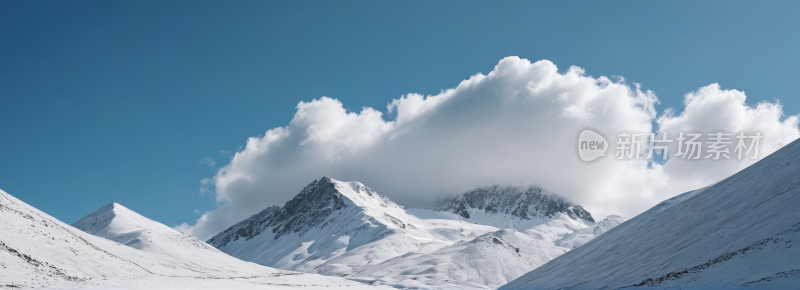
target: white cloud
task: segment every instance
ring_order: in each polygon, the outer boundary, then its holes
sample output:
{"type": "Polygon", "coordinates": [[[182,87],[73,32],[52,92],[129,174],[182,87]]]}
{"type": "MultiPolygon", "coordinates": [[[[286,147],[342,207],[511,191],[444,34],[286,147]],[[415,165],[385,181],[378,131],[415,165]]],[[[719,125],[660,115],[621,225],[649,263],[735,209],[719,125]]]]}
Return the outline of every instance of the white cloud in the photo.
{"type": "Polygon", "coordinates": [[[209,168],[213,169],[216,164],[216,163],[212,158],[208,157],[205,157],[200,160],[199,164],[203,164],[209,166],[209,168]]]}
{"type": "Polygon", "coordinates": [[[364,108],[359,112],[347,112],[340,101],[324,97],[298,104],[296,114],[287,126],[268,130],[263,136],[249,138],[245,147],[236,152],[229,164],[219,170],[212,181],[203,182],[203,186],[214,185],[219,207],[202,215],[193,226],[184,224],[175,228],[205,239],[270,205],[282,205],[312,180],[325,176],[343,180],[358,180],[401,204],[409,206],[429,206],[470,188],[494,184],[511,185],[537,184],[581,204],[598,216],[614,213],[632,216],[669,197],[713,182],[745,167],[748,162],[668,162],[664,165],[606,160],[590,165],[581,164],[575,155],[574,142],[578,129],[592,125],[611,136],[624,129],[650,132],[656,120],[662,130],[721,128],[732,130],[760,130],[766,135],[764,153],[770,153],[800,136],[795,115],[782,120],[782,107],[777,103],[762,103],[750,108],[744,103],[744,93],[733,90],[721,90],[716,83],[686,95],[686,109],[679,115],[666,113],[657,118],[654,105],[659,101],[653,92],[607,78],[586,76],[582,68],[572,67],[561,75],[554,64],[546,60],[533,63],[516,57],[504,58],[488,75],[478,74],[437,95],[408,94],[389,102],[387,109],[394,119],[384,120],[382,113],[371,108],[364,108]]]}

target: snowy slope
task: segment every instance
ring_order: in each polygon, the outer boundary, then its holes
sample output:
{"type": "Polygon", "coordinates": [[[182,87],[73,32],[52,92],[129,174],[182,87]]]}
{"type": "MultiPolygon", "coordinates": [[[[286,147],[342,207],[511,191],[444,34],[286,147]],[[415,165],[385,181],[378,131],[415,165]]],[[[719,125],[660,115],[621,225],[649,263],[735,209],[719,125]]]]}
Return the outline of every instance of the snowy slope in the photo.
{"type": "Polygon", "coordinates": [[[595,224],[580,219],[576,220],[565,214],[557,213],[549,222],[524,231],[505,229],[489,233],[468,241],[462,241],[430,253],[407,254],[376,265],[371,265],[352,275],[366,280],[370,278],[382,284],[404,287],[421,287],[425,285],[437,286],[447,284],[471,285],[478,287],[498,287],[507,283],[603,233],[625,220],[615,215],[595,224]]]}
{"type": "Polygon", "coordinates": [[[357,182],[341,182],[326,177],[311,183],[281,209],[269,209],[235,225],[210,239],[208,243],[237,258],[277,268],[340,276],[348,275],[368,264],[376,264],[398,256],[413,252],[430,252],[458,241],[470,239],[497,230],[492,227],[467,223],[459,220],[453,214],[444,214],[452,219],[424,220],[409,214],[404,208],[357,182]]]}
{"type": "Polygon", "coordinates": [[[166,254],[141,250],[88,234],[59,221],[0,190],[0,285],[15,288],[40,287],[106,289],[115,288],[138,289],[163,288],[182,289],[210,288],[247,289],[265,285],[280,287],[345,287],[351,285],[357,288],[374,288],[370,286],[339,278],[288,272],[265,267],[221,255],[210,257],[199,256],[194,260],[184,260],[166,254]]]}
{"type": "Polygon", "coordinates": [[[567,250],[512,229],[506,229],[485,234],[472,240],[459,242],[431,253],[409,254],[392,259],[380,264],[366,267],[351,276],[376,279],[381,284],[404,287],[422,287],[426,285],[436,286],[448,283],[455,283],[480,287],[498,287],[524,274],[542,264],[562,254],[567,250]]]}
{"type": "Polygon", "coordinates": [[[636,285],[644,287],[746,287],[761,286],[770,289],[800,289],[800,245],[795,246],[800,240],[800,169],[800,141],[796,141],[734,175],[708,187],[680,195],[662,203],[600,236],[583,246],[571,251],[499,289],[559,289],[569,287],[573,289],[614,289],[636,285]]]}

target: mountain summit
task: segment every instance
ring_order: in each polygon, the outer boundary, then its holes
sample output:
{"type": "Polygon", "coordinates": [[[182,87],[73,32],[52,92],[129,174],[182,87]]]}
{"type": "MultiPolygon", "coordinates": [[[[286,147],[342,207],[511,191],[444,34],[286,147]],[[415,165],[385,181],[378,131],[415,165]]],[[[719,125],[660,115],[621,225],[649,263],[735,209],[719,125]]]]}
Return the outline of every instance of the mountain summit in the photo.
{"type": "Polygon", "coordinates": [[[595,223],[591,214],[578,205],[574,204],[559,196],[545,192],[542,188],[533,186],[527,187],[506,187],[494,186],[490,187],[479,188],[469,191],[440,207],[435,210],[454,213],[472,222],[490,225],[502,228],[512,228],[520,230],[528,229],[539,224],[545,223],[559,214],[563,214],[572,219],[595,223]]]}
{"type": "Polygon", "coordinates": [[[111,203],[84,217],[71,226],[90,234],[117,242],[141,250],[174,255],[176,251],[187,251],[191,250],[221,254],[218,250],[190,235],[181,233],[160,223],[149,219],[117,203],[111,203]]]}
{"type": "MultiPolygon", "coordinates": [[[[208,243],[218,248],[226,245],[230,242],[240,239],[248,240],[262,233],[264,229],[271,227],[274,239],[278,239],[287,234],[291,233],[302,235],[312,228],[326,226],[330,223],[323,224],[334,212],[350,207],[357,207],[365,209],[380,208],[402,209],[403,208],[384,196],[377,194],[371,189],[358,182],[340,182],[324,176],[319,181],[315,180],[308,185],[297,195],[282,207],[272,206],[229,228],[208,240],[208,243]]],[[[387,214],[385,217],[393,224],[405,229],[405,224],[387,214]]]]}

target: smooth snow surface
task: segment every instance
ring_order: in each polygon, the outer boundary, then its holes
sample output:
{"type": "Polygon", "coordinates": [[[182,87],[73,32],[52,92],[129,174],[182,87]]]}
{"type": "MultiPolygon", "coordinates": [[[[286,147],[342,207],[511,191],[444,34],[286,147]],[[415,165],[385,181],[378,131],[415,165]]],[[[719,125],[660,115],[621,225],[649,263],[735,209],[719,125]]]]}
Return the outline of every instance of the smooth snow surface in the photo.
{"type": "Polygon", "coordinates": [[[476,199],[461,199],[454,207],[459,213],[468,212],[469,218],[449,211],[420,209],[405,209],[357,182],[342,182],[325,177],[311,183],[282,208],[271,207],[229,228],[208,241],[222,251],[238,258],[276,268],[345,277],[367,283],[388,285],[404,288],[464,287],[475,288],[498,287],[588,241],[624,220],[618,216],[594,224],[590,215],[578,206],[568,203],[553,195],[544,195],[539,191],[513,189],[504,197],[487,198],[488,202],[475,202],[476,199]],[[529,198],[539,193],[542,199],[529,198]],[[472,203],[480,204],[479,208],[471,208],[472,203]]]}
{"type": "Polygon", "coordinates": [[[63,289],[251,289],[267,287],[274,288],[340,288],[377,289],[375,287],[347,279],[279,270],[239,260],[224,254],[191,237],[178,233],[167,227],[147,219],[116,204],[108,206],[83,219],[78,223],[90,232],[128,242],[130,246],[88,234],[59,221],[0,190],[0,288],[34,288],[43,287],[63,289]]]}
{"type": "Polygon", "coordinates": [[[800,289],[800,244],[800,220],[800,140],[794,142],[736,174],[711,186],[677,196],[618,226],[580,247],[563,255],[499,289],[615,289],[636,285],[640,288],[745,289],[800,289]]]}

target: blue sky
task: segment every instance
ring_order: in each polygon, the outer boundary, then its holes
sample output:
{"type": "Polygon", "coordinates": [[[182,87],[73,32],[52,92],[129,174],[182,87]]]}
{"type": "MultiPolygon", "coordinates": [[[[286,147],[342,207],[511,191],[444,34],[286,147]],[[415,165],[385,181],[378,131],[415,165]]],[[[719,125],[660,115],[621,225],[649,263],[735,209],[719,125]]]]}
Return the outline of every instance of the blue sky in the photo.
{"type": "Polygon", "coordinates": [[[431,1],[410,2],[208,1],[2,1],[0,9],[0,188],[69,224],[109,202],[116,202],[169,226],[196,220],[200,212],[217,207],[215,199],[199,195],[200,180],[211,176],[232,157],[248,138],[289,123],[298,103],[326,96],[340,100],[349,110],[360,111],[365,105],[386,113],[386,103],[407,93],[436,94],[479,72],[488,73],[503,57],[515,55],[534,61],[547,58],[564,71],[572,65],[580,66],[591,76],[622,76],[659,95],[658,112],[672,106],[681,111],[684,94],[712,83],[746,92],[749,104],[779,99],[787,115],[800,114],[800,99],[794,84],[800,76],[800,23],[798,2],[562,2],[558,3],[431,1]],[[205,157],[215,160],[214,168],[200,162],[205,157]]]}

